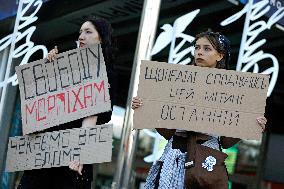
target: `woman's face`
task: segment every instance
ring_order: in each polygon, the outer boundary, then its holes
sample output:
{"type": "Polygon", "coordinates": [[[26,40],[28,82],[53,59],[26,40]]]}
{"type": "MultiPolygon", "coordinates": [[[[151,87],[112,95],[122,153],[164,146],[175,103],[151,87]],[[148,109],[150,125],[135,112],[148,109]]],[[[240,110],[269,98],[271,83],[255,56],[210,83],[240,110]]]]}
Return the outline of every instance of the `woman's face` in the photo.
{"type": "Polygon", "coordinates": [[[95,27],[91,22],[87,21],[84,23],[83,23],[80,29],[79,41],[79,45],[80,47],[84,47],[86,45],[90,45],[99,44],[101,41],[99,34],[95,27]]]}
{"type": "Polygon", "coordinates": [[[195,62],[197,66],[215,68],[217,64],[217,61],[219,61],[223,58],[223,54],[219,53],[218,53],[216,49],[214,49],[209,40],[205,37],[201,37],[196,41],[194,54],[195,62]]]}

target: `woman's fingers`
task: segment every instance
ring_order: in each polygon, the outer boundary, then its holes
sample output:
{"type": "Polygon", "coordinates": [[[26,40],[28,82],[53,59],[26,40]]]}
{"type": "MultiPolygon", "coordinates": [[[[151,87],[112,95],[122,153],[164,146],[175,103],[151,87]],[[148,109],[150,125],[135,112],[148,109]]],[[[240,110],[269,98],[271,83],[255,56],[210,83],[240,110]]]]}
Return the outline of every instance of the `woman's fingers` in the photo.
{"type": "Polygon", "coordinates": [[[54,48],[56,54],[58,54],[58,49],[56,45],[54,48]]]}
{"type": "Polygon", "coordinates": [[[262,129],[262,132],[264,132],[266,127],[267,119],[264,117],[258,117],[257,120],[258,123],[262,129]]]}
{"type": "Polygon", "coordinates": [[[54,61],[58,53],[58,49],[56,45],[54,48],[55,49],[53,49],[48,53],[48,57],[47,57],[49,61],[54,61]]]}
{"type": "Polygon", "coordinates": [[[82,175],[83,166],[84,165],[79,163],[78,170],[77,172],[81,175],[82,175]]]}
{"type": "Polygon", "coordinates": [[[142,99],[138,97],[133,97],[132,102],[132,109],[134,109],[138,108],[143,105],[142,99]]]}
{"type": "Polygon", "coordinates": [[[133,97],[133,100],[139,100],[140,98],[136,96],[137,97],[133,97]]]}
{"type": "Polygon", "coordinates": [[[78,172],[78,174],[82,175],[83,165],[84,164],[80,164],[80,162],[75,160],[73,162],[72,160],[69,164],[69,168],[74,171],[78,172]]]}
{"type": "Polygon", "coordinates": [[[69,168],[72,170],[74,170],[76,167],[76,162],[75,161],[71,161],[69,164],[69,168]]]}

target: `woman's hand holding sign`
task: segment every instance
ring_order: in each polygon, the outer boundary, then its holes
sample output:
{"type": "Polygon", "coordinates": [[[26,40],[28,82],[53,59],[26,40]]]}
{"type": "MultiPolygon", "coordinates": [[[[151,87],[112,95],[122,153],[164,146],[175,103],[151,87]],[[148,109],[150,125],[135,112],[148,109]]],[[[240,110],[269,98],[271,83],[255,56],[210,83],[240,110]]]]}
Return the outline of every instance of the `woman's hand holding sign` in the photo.
{"type": "Polygon", "coordinates": [[[55,49],[53,49],[49,51],[47,59],[50,61],[54,61],[55,60],[58,53],[58,49],[56,45],[54,48],[55,49]]]}

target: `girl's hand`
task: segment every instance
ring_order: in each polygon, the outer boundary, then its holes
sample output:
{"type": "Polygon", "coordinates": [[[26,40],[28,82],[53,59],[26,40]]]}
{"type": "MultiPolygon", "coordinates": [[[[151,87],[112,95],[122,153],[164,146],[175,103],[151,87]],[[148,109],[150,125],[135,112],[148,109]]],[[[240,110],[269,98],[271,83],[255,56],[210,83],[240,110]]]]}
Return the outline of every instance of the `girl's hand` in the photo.
{"type": "Polygon", "coordinates": [[[55,45],[54,49],[53,49],[50,51],[49,51],[47,59],[50,61],[54,61],[58,53],[57,45],[56,47],[55,45]]]}
{"type": "Polygon", "coordinates": [[[264,117],[257,117],[256,119],[259,125],[262,129],[262,132],[264,132],[266,127],[267,119],[264,117]]]}
{"type": "Polygon", "coordinates": [[[132,108],[134,111],[137,107],[138,108],[143,105],[142,100],[141,98],[137,97],[133,97],[132,102],[132,108]]]}
{"type": "Polygon", "coordinates": [[[69,168],[74,171],[78,172],[78,174],[82,175],[83,164],[80,164],[80,162],[76,160],[72,161],[69,163],[69,168]]]}

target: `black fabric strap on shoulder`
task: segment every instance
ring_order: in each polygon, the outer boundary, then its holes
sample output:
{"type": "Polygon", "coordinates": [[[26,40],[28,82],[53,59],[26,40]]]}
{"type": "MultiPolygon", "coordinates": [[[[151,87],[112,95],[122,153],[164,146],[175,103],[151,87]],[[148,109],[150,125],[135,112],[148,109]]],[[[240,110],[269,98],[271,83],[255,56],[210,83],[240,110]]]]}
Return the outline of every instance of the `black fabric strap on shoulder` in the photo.
{"type": "Polygon", "coordinates": [[[222,149],[221,140],[220,142],[221,138],[219,135],[218,138],[219,149],[222,153],[222,149]]]}

